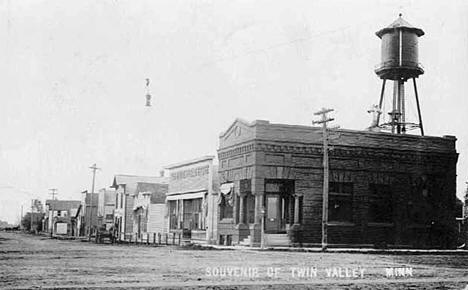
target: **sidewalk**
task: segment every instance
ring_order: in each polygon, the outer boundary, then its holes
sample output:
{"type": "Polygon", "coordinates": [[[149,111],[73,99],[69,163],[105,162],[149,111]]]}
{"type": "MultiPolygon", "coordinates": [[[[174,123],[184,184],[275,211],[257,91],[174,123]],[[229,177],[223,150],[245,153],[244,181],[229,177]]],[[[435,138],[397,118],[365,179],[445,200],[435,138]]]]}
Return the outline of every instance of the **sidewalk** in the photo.
{"type": "MultiPolygon", "coordinates": [[[[468,250],[462,249],[451,250],[431,249],[386,249],[364,248],[354,248],[330,247],[323,253],[346,253],[369,254],[396,255],[455,255],[468,256],[468,250]]],[[[165,243],[157,244],[149,243],[148,246],[174,246],[184,248],[192,248],[195,250],[206,250],[210,249],[225,250],[254,251],[295,252],[322,253],[322,249],[319,247],[267,247],[263,248],[259,247],[255,247],[235,245],[230,246],[202,244],[195,243],[183,245],[171,244],[166,245],[165,243]]],[[[39,233],[38,236],[48,237],[53,239],[68,240],[75,240],[84,242],[88,242],[88,237],[72,237],[56,235],[50,237],[50,234],[39,233]]],[[[125,241],[115,243],[119,245],[126,245],[131,246],[133,245],[144,246],[148,244],[144,243],[137,243],[125,241]]],[[[90,241],[94,244],[94,238],[90,241]]]]}
{"type": "MultiPolygon", "coordinates": [[[[351,253],[368,254],[401,255],[414,255],[421,254],[428,255],[426,254],[435,255],[468,255],[468,250],[459,249],[455,250],[427,249],[385,249],[363,248],[328,248],[324,253],[351,253]]],[[[231,249],[235,250],[258,251],[271,251],[294,252],[313,252],[318,253],[323,252],[321,248],[317,247],[305,247],[301,248],[297,247],[268,247],[262,248],[258,247],[238,246],[208,245],[205,247],[211,247],[217,249],[231,249]]]]}

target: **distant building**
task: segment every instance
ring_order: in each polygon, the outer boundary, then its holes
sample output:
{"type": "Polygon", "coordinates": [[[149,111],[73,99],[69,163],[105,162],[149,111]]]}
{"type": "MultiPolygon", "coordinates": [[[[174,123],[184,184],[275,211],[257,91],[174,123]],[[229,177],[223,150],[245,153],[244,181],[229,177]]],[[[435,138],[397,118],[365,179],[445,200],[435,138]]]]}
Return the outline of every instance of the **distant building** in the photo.
{"type": "Polygon", "coordinates": [[[78,210],[81,204],[81,201],[73,200],[46,200],[46,206],[44,222],[44,231],[48,232],[54,235],[75,235],[74,230],[75,217],[78,210]]]}
{"type": "Polygon", "coordinates": [[[14,225],[8,223],[8,222],[0,220],[0,229],[3,229],[13,227],[14,225]]]}
{"type": "Polygon", "coordinates": [[[458,241],[457,246],[461,245],[465,243],[466,233],[464,213],[464,202],[461,200],[457,198],[456,201],[456,215],[457,227],[458,241]]]}
{"type": "Polygon", "coordinates": [[[139,191],[143,186],[143,184],[161,184],[165,183],[165,177],[140,176],[132,175],[115,175],[113,181],[111,188],[116,189],[116,203],[114,213],[114,221],[119,235],[118,239],[128,239],[134,235],[134,196],[138,195],[139,191]]]}
{"type": "Polygon", "coordinates": [[[84,225],[84,235],[89,235],[90,231],[92,236],[95,232],[98,225],[98,200],[99,196],[98,193],[91,193],[86,190],[82,192],[82,214],[81,219],[84,225]]]}
{"type": "Polygon", "coordinates": [[[463,215],[463,219],[462,223],[463,225],[462,234],[464,234],[464,241],[465,249],[468,249],[468,189],[465,194],[464,199],[463,215]]]}
{"type": "Polygon", "coordinates": [[[206,156],[164,167],[169,171],[169,191],[167,194],[167,232],[182,234],[182,231],[190,231],[192,240],[204,243],[216,243],[218,238],[217,231],[217,203],[219,187],[217,171],[217,167],[214,163],[215,156],[206,156]]]}
{"type": "Polygon", "coordinates": [[[43,213],[44,211],[43,205],[41,201],[42,200],[36,199],[33,200],[32,211],[38,213],[43,213]]]}
{"type": "Polygon", "coordinates": [[[97,216],[98,226],[105,226],[107,230],[113,226],[114,222],[114,211],[116,203],[116,194],[114,189],[109,189],[103,188],[98,191],[98,201],[97,216]]]}
{"type": "MultiPolygon", "coordinates": [[[[347,245],[431,248],[453,248],[456,244],[456,167],[458,156],[455,147],[456,138],[452,136],[436,137],[338,129],[333,131],[338,137],[333,142],[329,155],[330,166],[327,233],[329,245],[347,245]]],[[[229,240],[236,244],[260,245],[263,231],[265,244],[273,245],[289,245],[296,244],[319,246],[322,238],[323,164],[322,129],[310,126],[272,124],[267,121],[248,122],[238,119],[220,136],[218,154],[221,189],[218,218],[218,233],[220,241],[229,240]]]]}
{"type": "Polygon", "coordinates": [[[168,188],[167,179],[165,178],[160,180],[159,183],[150,183],[138,182],[137,187],[133,195],[133,232],[138,239],[146,239],[150,233],[153,238],[155,233],[164,233],[165,209],[165,199],[168,188]]]}

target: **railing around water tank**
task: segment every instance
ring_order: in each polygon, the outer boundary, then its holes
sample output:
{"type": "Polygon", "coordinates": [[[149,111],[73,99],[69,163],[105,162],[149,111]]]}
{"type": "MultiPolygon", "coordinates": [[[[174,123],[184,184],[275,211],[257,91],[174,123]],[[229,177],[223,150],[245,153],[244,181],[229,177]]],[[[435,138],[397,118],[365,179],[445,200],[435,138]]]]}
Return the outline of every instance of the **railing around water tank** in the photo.
{"type": "Polygon", "coordinates": [[[388,61],[377,64],[374,67],[375,70],[387,69],[394,68],[402,67],[407,68],[418,68],[424,70],[424,68],[422,64],[418,62],[419,63],[408,61],[403,61],[401,65],[399,64],[399,60],[391,60],[393,61],[388,61]]]}

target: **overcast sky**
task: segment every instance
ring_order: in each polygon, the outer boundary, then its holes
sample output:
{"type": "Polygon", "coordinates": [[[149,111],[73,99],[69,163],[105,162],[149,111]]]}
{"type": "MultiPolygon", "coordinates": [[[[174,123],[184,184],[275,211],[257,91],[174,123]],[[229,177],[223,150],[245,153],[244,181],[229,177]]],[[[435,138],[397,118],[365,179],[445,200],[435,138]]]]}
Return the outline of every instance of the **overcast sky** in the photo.
{"type": "MultiPolygon", "coordinates": [[[[14,1],[0,0],[0,220],[18,222],[21,205],[29,206],[31,198],[49,199],[48,188],[58,188],[59,199],[81,199],[80,192],[91,188],[91,171],[88,167],[95,163],[103,169],[97,172],[96,188],[108,187],[116,173],[156,175],[164,165],[216,152],[219,134],[238,117],[248,120],[263,119],[278,123],[311,125],[314,112],[324,106],[334,108],[336,121],[342,128],[363,129],[370,125],[371,117],[366,111],[373,104],[378,103],[381,83],[373,70],[380,60],[380,41],[375,32],[394,21],[400,11],[408,22],[423,29],[426,34],[420,40],[420,60],[426,71],[418,80],[418,84],[426,135],[456,135],[459,155],[458,163],[457,196],[462,197],[468,175],[467,149],[468,67],[468,4],[464,0],[455,1],[226,1],[14,1]],[[145,78],[151,78],[152,108],[145,107],[145,78]]],[[[416,120],[414,103],[408,105],[409,119],[416,120]]],[[[408,85],[409,98],[413,96],[408,85]]]]}

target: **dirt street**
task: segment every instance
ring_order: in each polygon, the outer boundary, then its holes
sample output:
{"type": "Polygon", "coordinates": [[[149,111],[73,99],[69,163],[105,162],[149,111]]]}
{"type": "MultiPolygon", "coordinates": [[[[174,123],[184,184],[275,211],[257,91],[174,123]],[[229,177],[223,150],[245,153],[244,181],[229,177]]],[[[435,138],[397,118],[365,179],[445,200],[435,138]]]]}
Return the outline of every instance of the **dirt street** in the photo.
{"type": "Polygon", "coordinates": [[[103,245],[73,240],[69,241],[50,239],[45,237],[14,233],[0,232],[0,289],[58,288],[102,289],[125,288],[152,289],[164,288],[173,289],[183,288],[198,289],[301,289],[305,288],[314,289],[465,289],[468,285],[468,255],[381,255],[354,253],[312,253],[242,250],[198,250],[167,246],[152,247],[148,246],[103,245]]]}

